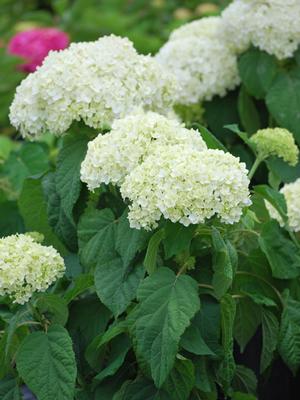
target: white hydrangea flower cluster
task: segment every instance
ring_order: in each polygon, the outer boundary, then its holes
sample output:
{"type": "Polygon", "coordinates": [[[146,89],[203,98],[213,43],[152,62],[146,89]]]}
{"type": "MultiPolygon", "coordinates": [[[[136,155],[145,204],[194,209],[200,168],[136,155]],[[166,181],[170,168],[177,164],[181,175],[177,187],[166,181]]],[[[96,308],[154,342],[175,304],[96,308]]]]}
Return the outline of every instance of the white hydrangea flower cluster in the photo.
{"type": "Polygon", "coordinates": [[[81,180],[88,185],[89,191],[98,187],[103,183],[107,184],[110,183],[121,185],[126,176],[146,158],[149,154],[165,145],[178,144],[184,144],[189,145],[200,151],[207,148],[199,132],[192,129],[188,130],[176,120],[167,118],[154,112],[143,113],[141,110],[137,113],[115,121],[110,132],[104,135],[98,135],[94,140],[89,142],[86,156],[81,165],[81,180]]]}
{"type": "Polygon", "coordinates": [[[221,39],[219,33],[220,17],[208,17],[183,26],[173,32],[168,42],[163,46],[155,57],[164,66],[177,77],[180,86],[178,96],[178,103],[186,105],[193,104],[205,100],[211,100],[214,95],[224,96],[228,90],[234,89],[240,81],[237,64],[237,56],[231,51],[226,42],[221,39]]]}
{"type": "MultiPolygon", "coordinates": [[[[300,232],[300,177],[295,182],[284,185],[280,191],[284,195],[286,202],[287,206],[287,210],[288,224],[290,229],[295,232],[300,232]]],[[[282,218],[278,212],[270,203],[266,201],[265,203],[269,213],[271,217],[279,222],[280,226],[284,227],[284,223],[282,218]]]]}
{"type": "Polygon", "coordinates": [[[244,163],[240,163],[239,159],[228,153],[218,150],[205,150],[201,152],[188,146],[179,144],[171,146],[165,146],[148,156],[142,164],[136,168],[126,177],[121,189],[122,198],[130,200],[129,214],[128,216],[131,227],[139,229],[144,228],[148,230],[156,227],[161,216],[174,222],[179,222],[185,226],[201,223],[215,215],[219,217],[223,223],[232,224],[240,219],[243,207],[250,205],[247,171],[244,163]]]}
{"type": "Polygon", "coordinates": [[[300,16],[300,0],[235,0],[222,12],[222,28],[220,32],[236,52],[243,52],[252,44],[262,50],[274,55],[279,59],[284,59],[292,56],[300,43],[300,26],[298,18],[295,16],[300,16]]]}
{"type": "Polygon", "coordinates": [[[103,37],[94,42],[80,43],[73,43],[68,49],[58,52],[51,52],[37,71],[26,78],[17,89],[15,97],[10,110],[10,121],[20,132],[24,137],[36,138],[47,131],[60,136],[68,129],[73,121],[83,120],[85,124],[93,128],[99,128],[112,123],[114,119],[124,116],[131,112],[137,107],[141,107],[163,113],[167,112],[172,106],[177,89],[176,79],[150,56],[138,55],[132,44],[128,39],[112,35],[103,37]]]}
{"type": "Polygon", "coordinates": [[[7,236],[0,239],[0,295],[3,296],[7,295],[14,300],[15,303],[23,304],[28,301],[34,292],[39,291],[44,291],[54,282],[64,274],[65,268],[63,259],[55,249],[51,246],[44,246],[36,242],[32,236],[25,234],[7,236]]]}

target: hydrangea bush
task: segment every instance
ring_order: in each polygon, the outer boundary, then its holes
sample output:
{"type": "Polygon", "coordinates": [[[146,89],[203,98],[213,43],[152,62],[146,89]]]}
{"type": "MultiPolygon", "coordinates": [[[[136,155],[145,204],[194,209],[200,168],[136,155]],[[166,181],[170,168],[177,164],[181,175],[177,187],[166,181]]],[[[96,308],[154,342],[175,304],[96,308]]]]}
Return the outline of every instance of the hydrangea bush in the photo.
{"type": "Polygon", "coordinates": [[[299,111],[297,107],[300,70],[298,26],[293,21],[299,2],[272,0],[235,0],[221,15],[196,21],[176,29],[155,57],[140,55],[126,37],[104,36],[94,42],[73,43],[68,49],[50,53],[41,66],[18,86],[10,111],[11,122],[26,141],[19,148],[4,155],[0,170],[0,194],[10,201],[0,203],[0,398],[19,399],[25,384],[39,400],[186,400],[230,398],[234,400],[257,399],[258,388],[270,373],[278,357],[296,375],[300,365],[300,281],[299,111]],[[259,367],[252,371],[236,354],[246,352],[257,332],[261,332],[261,344],[256,350],[259,367]],[[197,106],[205,112],[188,119],[176,113],[182,105],[193,115],[197,106]],[[11,168],[19,162],[22,174],[11,168]]]}

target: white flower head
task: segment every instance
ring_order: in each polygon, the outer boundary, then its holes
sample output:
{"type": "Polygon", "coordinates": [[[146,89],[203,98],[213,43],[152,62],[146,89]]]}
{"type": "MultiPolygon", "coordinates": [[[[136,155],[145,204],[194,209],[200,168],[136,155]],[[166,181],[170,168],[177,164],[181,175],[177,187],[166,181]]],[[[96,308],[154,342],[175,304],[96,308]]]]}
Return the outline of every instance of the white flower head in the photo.
{"type": "Polygon", "coordinates": [[[87,183],[89,189],[92,190],[98,187],[103,183],[107,184],[111,183],[120,185],[123,181],[126,175],[141,163],[151,153],[165,145],[174,144],[187,144],[200,151],[206,149],[206,145],[198,131],[192,129],[188,130],[176,120],[167,118],[154,112],[146,112],[141,111],[114,122],[111,131],[104,135],[99,135],[92,141],[88,145],[88,150],[85,158],[81,165],[81,180],[87,183]]]}
{"type": "Polygon", "coordinates": [[[47,131],[57,135],[65,133],[73,121],[83,120],[86,125],[98,129],[106,125],[110,125],[115,119],[126,115],[137,107],[166,113],[171,109],[176,91],[176,79],[150,56],[138,55],[132,44],[128,39],[112,35],[103,37],[94,42],[74,43],[68,49],[58,52],[51,52],[44,61],[43,65],[25,79],[17,89],[15,97],[10,110],[10,121],[21,133],[24,137],[35,138],[47,131]]]}
{"type": "MultiPolygon", "coordinates": [[[[288,223],[290,229],[295,232],[300,232],[300,177],[295,182],[284,185],[280,191],[284,195],[287,207],[287,211],[288,223]]],[[[283,227],[284,223],[282,218],[278,212],[269,202],[265,201],[266,207],[270,215],[270,217],[278,221],[279,225],[283,227]]]]}
{"type": "Polygon", "coordinates": [[[230,46],[237,52],[243,52],[252,44],[262,50],[281,59],[291,57],[296,50],[300,43],[300,25],[297,16],[300,16],[300,4],[299,0],[235,0],[222,12],[222,26],[220,33],[227,41],[230,46]]]}
{"type": "Polygon", "coordinates": [[[5,237],[0,239],[0,296],[6,295],[13,299],[15,303],[23,304],[28,301],[35,291],[44,291],[54,282],[59,278],[63,276],[65,270],[64,261],[57,251],[51,246],[44,246],[36,242],[32,235],[22,234],[5,237]]]}
{"type": "Polygon", "coordinates": [[[161,217],[186,225],[202,223],[206,220],[216,215],[223,223],[232,224],[239,221],[244,207],[250,205],[247,171],[244,163],[240,163],[239,159],[228,153],[218,150],[204,150],[200,152],[190,146],[180,145],[166,146],[162,147],[147,157],[143,163],[132,171],[126,178],[121,187],[121,194],[124,199],[128,199],[130,203],[128,219],[132,228],[138,228],[152,229],[156,227],[161,217]]]}
{"type": "Polygon", "coordinates": [[[222,40],[218,34],[219,18],[215,17],[209,17],[191,23],[181,27],[173,32],[169,40],[160,50],[156,56],[157,60],[176,76],[179,84],[178,103],[187,105],[197,103],[204,100],[211,100],[214,95],[224,96],[228,90],[234,89],[240,81],[238,71],[236,55],[231,51],[226,43],[222,40]]]}

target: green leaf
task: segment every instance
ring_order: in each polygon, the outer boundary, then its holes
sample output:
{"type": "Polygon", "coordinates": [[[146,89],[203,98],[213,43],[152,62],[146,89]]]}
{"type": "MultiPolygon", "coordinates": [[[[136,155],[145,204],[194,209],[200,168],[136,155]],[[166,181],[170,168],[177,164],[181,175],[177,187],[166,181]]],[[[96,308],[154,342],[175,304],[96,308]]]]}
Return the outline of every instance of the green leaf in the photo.
{"type": "Polygon", "coordinates": [[[256,393],[257,385],[257,379],[255,373],[250,369],[242,365],[237,365],[236,368],[235,375],[233,381],[233,387],[235,391],[243,392],[251,394],[255,394],[256,393]]]}
{"type": "Polygon", "coordinates": [[[75,225],[66,214],[63,209],[61,205],[61,200],[56,190],[55,179],[55,173],[49,173],[43,178],[42,185],[44,194],[46,199],[47,207],[48,220],[50,225],[53,229],[56,234],[68,247],[72,252],[77,252],[77,240],[76,229],[75,225]]]}
{"type": "Polygon", "coordinates": [[[73,400],[76,374],[76,367],[75,356],[72,347],[72,342],[67,332],[63,327],[56,325],[51,325],[47,333],[41,332],[34,332],[27,336],[23,342],[20,348],[16,358],[18,372],[27,385],[40,400],[53,400],[54,398],[58,400],[73,400]]]}
{"type": "Polygon", "coordinates": [[[197,282],[190,277],[185,275],[176,276],[173,271],[167,268],[160,268],[149,277],[144,280],[139,287],[137,296],[139,303],[133,314],[134,323],[131,329],[136,341],[136,353],[150,368],[152,376],[156,386],[160,387],[164,383],[174,364],[179,344],[180,338],[189,324],[191,319],[199,309],[200,305],[197,282]]]}
{"type": "Polygon", "coordinates": [[[259,240],[260,247],[266,256],[271,267],[273,277],[280,279],[291,279],[300,275],[300,250],[291,240],[286,237],[276,221],[270,221],[263,226],[259,240]]]}
{"type": "Polygon", "coordinates": [[[206,128],[203,126],[199,124],[193,124],[200,132],[202,137],[206,144],[209,149],[218,149],[227,152],[227,150],[225,146],[206,128]]]}
{"type": "Polygon", "coordinates": [[[95,271],[95,284],[97,293],[100,299],[113,313],[116,317],[124,312],[131,302],[136,296],[136,292],[139,285],[144,276],[145,272],[144,268],[141,264],[126,266],[120,257],[116,257],[111,260],[102,264],[98,264],[95,271]]]}
{"type": "Polygon", "coordinates": [[[125,335],[120,335],[112,340],[111,345],[110,351],[107,357],[106,366],[94,377],[94,381],[98,382],[102,382],[106,378],[115,374],[122,365],[129,350],[131,345],[129,338],[125,335]]]}
{"type": "Polygon", "coordinates": [[[240,298],[237,302],[235,322],[234,325],[234,336],[238,343],[242,352],[244,352],[245,347],[256,332],[258,327],[261,322],[261,311],[259,306],[252,301],[247,298],[240,298]]]}
{"type": "Polygon", "coordinates": [[[275,315],[269,310],[263,309],[262,314],[262,328],[263,344],[260,362],[260,372],[263,373],[268,367],[271,363],[273,358],[273,354],[276,349],[278,341],[279,325],[278,321],[275,315]]]}
{"type": "Polygon", "coordinates": [[[266,185],[259,185],[254,187],[254,192],[258,195],[262,197],[270,203],[278,212],[284,221],[287,221],[287,208],[285,200],[283,194],[282,194],[276,190],[273,189],[266,185]]]}
{"type": "Polygon", "coordinates": [[[213,227],[212,230],[213,261],[213,268],[214,272],[213,279],[213,285],[216,295],[220,298],[227,292],[230,287],[232,283],[234,272],[236,268],[237,261],[237,257],[235,249],[232,246],[229,241],[223,239],[220,233],[217,229],[213,227]]]}
{"type": "Polygon", "coordinates": [[[267,163],[268,168],[275,176],[279,178],[281,182],[288,183],[294,182],[300,175],[300,161],[295,167],[291,166],[281,159],[282,158],[275,157],[268,159],[266,163],[267,163]]]}
{"type": "Polygon", "coordinates": [[[195,225],[191,225],[187,227],[179,223],[174,223],[167,221],[165,228],[165,237],[163,241],[165,254],[166,259],[168,259],[175,255],[182,253],[184,251],[189,251],[190,244],[194,234],[196,227],[195,225]]]}
{"type": "Polygon", "coordinates": [[[149,237],[149,232],[143,230],[139,230],[131,228],[130,227],[128,219],[128,213],[129,212],[125,211],[120,219],[117,227],[115,248],[121,257],[125,266],[128,266],[138,252],[144,249],[146,245],[147,241],[149,237]]]}
{"type": "Polygon", "coordinates": [[[51,321],[54,325],[55,324],[65,325],[68,319],[68,310],[67,303],[64,298],[54,294],[48,293],[44,293],[39,295],[35,305],[41,313],[46,315],[47,319],[51,321]]]}
{"type": "Polygon", "coordinates": [[[116,323],[116,325],[111,326],[103,333],[95,337],[86,349],[85,354],[86,359],[93,369],[96,367],[99,361],[98,358],[106,344],[112,340],[126,331],[127,327],[127,323],[123,321],[116,323]]]}
{"type": "Polygon", "coordinates": [[[67,304],[74,300],[77,296],[81,294],[90,288],[94,285],[94,279],[92,275],[86,274],[82,274],[75,278],[73,286],[65,293],[64,298],[67,304]]]}
{"type": "Polygon", "coordinates": [[[81,187],[80,174],[80,167],[86,153],[87,147],[88,139],[85,135],[76,133],[76,134],[72,133],[63,138],[63,146],[59,153],[57,161],[57,167],[55,179],[57,191],[61,199],[61,205],[64,211],[71,221],[73,219],[73,215],[72,213],[74,206],[78,199],[81,187]]]}
{"type": "Polygon", "coordinates": [[[244,87],[242,86],[239,93],[238,102],[238,108],[241,121],[243,126],[247,132],[247,133],[252,134],[256,132],[261,127],[260,117],[253,100],[248,94],[244,87]]]}
{"type": "Polygon", "coordinates": [[[135,380],[136,381],[130,382],[126,382],[122,387],[118,393],[114,396],[112,400],[170,400],[169,394],[161,389],[157,389],[150,380],[140,377],[135,380]]]}
{"type": "Polygon", "coordinates": [[[216,356],[220,349],[220,335],[221,331],[220,320],[220,307],[218,302],[213,297],[205,295],[201,297],[201,308],[192,320],[190,325],[183,334],[180,344],[184,349],[194,354],[201,355],[209,355],[216,356]]]}
{"type": "Polygon", "coordinates": [[[19,388],[16,381],[13,377],[8,377],[0,381],[0,396],[1,400],[21,400],[21,398],[19,388]]]}
{"type": "Polygon", "coordinates": [[[48,156],[44,148],[41,144],[35,143],[23,143],[19,149],[15,151],[12,151],[2,167],[2,170],[5,176],[7,176],[13,188],[17,192],[21,191],[24,180],[28,177],[45,173],[49,169],[49,165],[48,156]]]}
{"type": "Polygon", "coordinates": [[[116,226],[114,214],[110,209],[104,209],[102,210],[87,210],[82,216],[79,222],[78,229],[78,235],[81,260],[84,266],[89,268],[93,267],[98,263],[109,261],[115,256],[115,248],[116,226]]]}
{"type": "Polygon", "coordinates": [[[161,243],[165,236],[165,232],[164,229],[161,229],[154,233],[149,242],[144,261],[144,266],[148,274],[151,275],[157,268],[157,257],[160,243],[161,243]]]}
{"type": "Polygon", "coordinates": [[[193,363],[189,360],[176,360],[174,367],[168,377],[163,387],[163,388],[169,395],[172,400],[188,400],[190,395],[191,391],[195,384],[195,374],[194,367],[193,363]]]}
{"type": "Polygon", "coordinates": [[[44,198],[41,181],[40,179],[31,179],[33,178],[25,180],[23,187],[18,203],[21,214],[25,223],[26,229],[29,231],[36,231],[44,235],[44,241],[46,245],[52,245],[61,252],[65,253],[66,250],[62,244],[57,238],[54,234],[48,222],[47,211],[46,203],[44,198]]]}
{"type": "Polygon", "coordinates": [[[1,217],[0,222],[0,237],[8,236],[12,234],[19,233],[23,233],[25,229],[23,220],[19,212],[16,202],[8,201],[4,201],[6,202],[0,203],[0,213],[1,217]]]}
{"type": "Polygon", "coordinates": [[[276,76],[278,69],[276,58],[272,56],[267,53],[255,48],[252,48],[245,53],[240,57],[238,66],[241,79],[246,88],[249,93],[256,98],[261,99],[263,98],[270,87],[276,76]]]}
{"type": "Polygon", "coordinates": [[[294,300],[288,297],[285,302],[285,306],[281,317],[281,321],[279,335],[279,344],[278,346],[279,352],[283,360],[295,375],[299,369],[300,363],[300,302],[294,300]]]}
{"type": "Polygon", "coordinates": [[[236,304],[234,299],[227,293],[221,300],[221,315],[222,337],[222,342],[224,353],[223,359],[219,367],[217,374],[220,382],[222,386],[225,393],[229,391],[231,384],[233,378],[235,373],[235,363],[233,355],[233,330],[234,322],[236,311],[236,304]]]}
{"type": "Polygon", "coordinates": [[[249,394],[238,392],[233,392],[232,395],[231,399],[234,400],[258,400],[257,397],[251,394],[249,394]]]}
{"type": "Polygon", "coordinates": [[[69,253],[65,258],[64,256],[64,260],[66,268],[65,274],[68,279],[72,279],[76,278],[81,274],[84,272],[80,263],[79,257],[78,255],[73,253],[69,253]]]}
{"type": "Polygon", "coordinates": [[[210,366],[206,357],[201,356],[193,359],[193,362],[195,366],[195,374],[196,382],[195,386],[200,390],[205,393],[214,393],[216,394],[215,374],[214,370],[210,366]]]}
{"type": "Polygon", "coordinates": [[[266,101],[268,108],[270,112],[277,122],[279,124],[285,128],[289,129],[293,133],[298,144],[300,144],[300,115],[298,111],[300,108],[300,68],[299,66],[288,72],[282,72],[278,74],[267,94],[266,101]]]}

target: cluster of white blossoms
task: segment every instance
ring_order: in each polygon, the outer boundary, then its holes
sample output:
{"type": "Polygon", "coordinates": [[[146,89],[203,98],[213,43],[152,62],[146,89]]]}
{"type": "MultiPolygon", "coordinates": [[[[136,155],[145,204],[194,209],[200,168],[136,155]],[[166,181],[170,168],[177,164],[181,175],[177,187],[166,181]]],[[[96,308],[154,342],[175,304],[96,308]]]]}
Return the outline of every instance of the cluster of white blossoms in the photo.
{"type": "Polygon", "coordinates": [[[54,282],[64,274],[65,268],[63,259],[53,247],[49,246],[44,246],[36,242],[33,237],[27,234],[20,234],[6,237],[0,239],[0,296],[9,296],[16,303],[23,304],[28,301],[34,292],[39,291],[44,291],[54,282]]]}
{"type": "Polygon", "coordinates": [[[222,223],[231,224],[239,221],[244,207],[250,205],[247,171],[245,164],[239,162],[239,159],[228,153],[218,150],[207,150],[199,151],[185,145],[163,146],[147,157],[144,162],[126,177],[121,189],[122,198],[130,200],[129,213],[128,217],[132,228],[138,228],[152,229],[156,227],[161,216],[174,222],[178,222],[186,226],[205,222],[205,220],[215,216],[219,217],[222,223]]]}
{"type": "Polygon", "coordinates": [[[83,120],[86,125],[99,129],[106,125],[110,125],[114,119],[127,115],[137,107],[165,113],[172,107],[177,91],[177,85],[175,77],[150,56],[139,55],[134,48],[132,43],[127,39],[112,35],[105,36],[94,42],[74,43],[68,49],[58,52],[51,52],[46,58],[42,66],[24,80],[17,89],[15,97],[10,110],[10,121],[24,137],[36,138],[42,134],[48,132],[58,135],[64,134],[73,122],[83,120]]]}
{"type": "Polygon", "coordinates": [[[192,129],[188,130],[175,119],[169,119],[163,116],[153,112],[149,112],[145,113],[141,111],[116,121],[112,125],[111,131],[105,135],[99,134],[94,140],[89,142],[86,156],[81,165],[81,180],[86,183],[89,189],[92,190],[98,187],[103,183],[107,184],[111,183],[120,185],[128,174],[141,163],[151,153],[165,145],[186,144],[200,151],[206,149],[206,145],[198,131],[192,129]]]}
{"type": "Polygon", "coordinates": [[[186,105],[195,103],[205,100],[211,100],[214,95],[224,96],[228,90],[234,89],[240,81],[238,72],[237,61],[237,57],[231,50],[225,41],[221,39],[219,34],[220,26],[220,17],[208,17],[187,24],[179,28],[172,33],[168,42],[163,46],[155,57],[156,59],[177,77],[179,85],[178,103],[186,105]]]}
{"type": "MultiPolygon", "coordinates": [[[[295,232],[300,232],[300,177],[295,182],[284,185],[280,191],[284,195],[287,207],[287,211],[288,223],[290,229],[295,232]]],[[[281,226],[284,226],[284,223],[279,213],[270,203],[266,201],[265,203],[271,217],[272,218],[277,220],[281,226]]]]}
{"type": "Polygon", "coordinates": [[[222,26],[219,34],[224,37],[233,50],[239,53],[245,51],[251,44],[275,56],[279,59],[291,57],[300,43],[300,26],[298,17],[300,14],[300,0],[235,0],[222,12],[222,26]]]}

